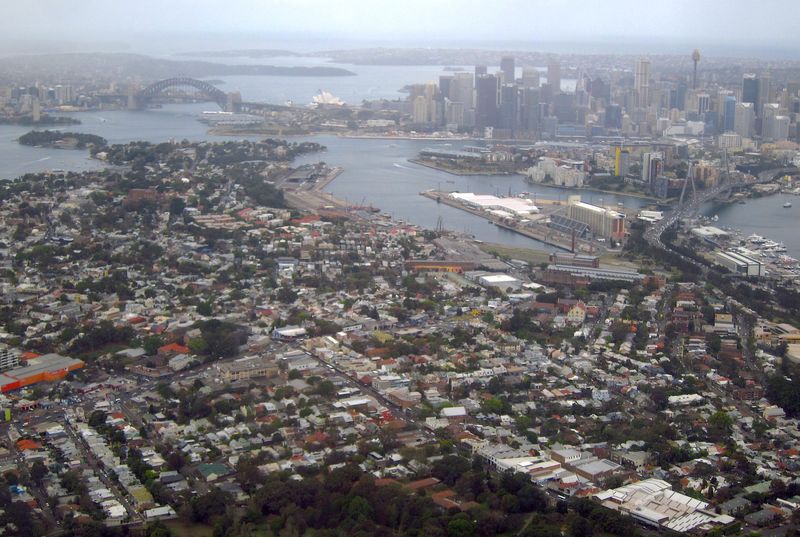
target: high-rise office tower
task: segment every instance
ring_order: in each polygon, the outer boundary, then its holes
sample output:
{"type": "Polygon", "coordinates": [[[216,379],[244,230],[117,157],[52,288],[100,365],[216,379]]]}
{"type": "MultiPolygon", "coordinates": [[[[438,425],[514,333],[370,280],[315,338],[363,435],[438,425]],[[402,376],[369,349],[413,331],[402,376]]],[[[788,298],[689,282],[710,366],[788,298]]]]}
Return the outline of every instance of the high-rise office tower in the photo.
{"type": "Polygon", "coordinates": [[[650,60],[643,58],[636,61],[634,76],[634,87],[636,95],[636,104],[637,108],[646,108],[649,104],[650,72],[650,60]]]}
{"type": "Polygon", "coordinates": [[[501,59],[500,66],[503,76],[503,84],[514,84],[516,80],[515,73],[515,61],[514,57],[510,56],[506,56],[501,59]]]}
{"type": "Polygon", "coordinates": [[[445,108],[444,112],[445,118],[445,123],[448,125],[456,125],[457,127],[461,127],[465,125],[464,110],[464,105],[459,102],[454,102],[449,99],[445,99],[444,104],[445,108]]]}
{"type": "Polygon", "coordinates": [[[537,133],[540,128],[540,92],[539,88],[527,87],[523,89],[522,104],[522,118],[521,116],[522,129],[531,133],[537,133]]]}
{"type": "Polygon", "coordinates": [[[612,105],[608,105],[605,109],[605,119],[604,124],[606,128],[613,129],[621,129],[622,125],[622,106],[614,104],[612,105]]]}
{"type": "Polygon", "coordinates": [[[462,103],[465,110],[473,109],[474,105],[474,78],[471,72],[458,72],[453,74],[453,78],[449,84],[449,89],[448,96],[451,101],[462,103]]]}
{"type": "Polygon", "coordinates": [[[504,84],[501,89],[501,100],[499,110],[498,125],[502,128],[507,129],[511,131],[511,136],[514,137],[519,126],[519,93],[516,84],[504,84]]]}
{"type": "Polygon", "coordinates": [[[697,69],[698,63],[700,59],[700,54],[698,49],[695,49],[692,54],[693,66],[694,66],[693,73],[693,84],[692,89],[697,89],[697,69]]]}
{"type": "Polygon", "coordinates": [[[649,187],[659,175],[661,175],[663,168],[663,154],[660,152],[654,152],[650,153],[644,153],[642,156],[642,167],[641,171],[642,175],[642,182],[649,187]]]}
{"type": "Polygon", "coordinates": [[[751,103],[755,106],[759,101],[759,81],[755,74],[745,74],[743,77],[741,99],[742,103],[751,103]]]}
{"type": "Polygon", "coordinates": [[[707,112],[710,108],[710,95],[707,93],[699,93],[696,95],[697,105],[697,113],[701,116],[707,112]]]}
{"type": "Polygon", "coordinates": [[[788,140],[789,134],[790,119],[788,116],[778,115],[780,116],[775,116],[771,119],[770,132],[773,141],[784,141],[788,140]]]}
{"type": "Polygon", "coordinates": [[[538,70],[534,68],[522,68],[522,88],[538,88],[540,84],[540,75],[538,70]]]}
{"type": "Polygon", "coordinates": [[[545,83],[540,86],[540,102],[546,105],[548,105],[552,102],[553,98],[554,91],[552,86],[548,83],[545,83]]]}
{"type": "Polygon", "coordinates": [[[415,123],[425,123],[429,122],[429,108],[428,103],[425,97],[419,94],[412,102],[412,121],[415,123]]]}
{"type": "Polygon", "coordinates": [[[486,74],[478,77],[476,81],[476,94],[475,121],[476,127],[481,128],[497,126],[497,121],[499,98],[498,78],[493,75],[486,74]]]}
{"type": "Polygon", "coordinates": [[[603,99],[607,102],[610,101],[610,86],[606,83],[601,79],[601,78],[597,77],[591,80],[590,87],[590,93],[594,99],[603,99]]]}
{"type": "Polygon", "coordinates": [[[41,104],[38,98],[34,98],[32,104],[32,119],[34,123],[38,123],[41,119],[41,104]]]}
{"type": "Polygon", "coordinates": [[[670,90],[670,103],[669,107],[680,110],[685,110],[686,95],[688,90],[686,82],[682,80],[680,80],[674,89],[670,90]]]}
{"type": "MultiPolygon", "coordinates": [[[[73,99],[73,90],[72,86],[68,85],[57,85],[55,88],[55,97],[58,104],[61,105],[71,103],[73,99]]],[[[36,92],[38,95],[38,90],[36,92]]]]}
{"type": "Polygon", "coordinates": [[[474,71],[475,77],[477,81],[477,78],[488,73],[487,66],[483,65],[476,65],[474,71]]]}
{"type": "Polygon", "coordinates": [[[754,104],[750,102],[736,103],[734,122],[734,131],[743,138],[752,138],[754,133],[755,117],[754,108],[754,104]]]}
{"type": "Polygon", "coordinates": [[[573,123],[577,121],[576,98],[576,94],[568,93],[560,93],[554,96],[554,114],[561,123],[573,123]]]}
{"type": "Polygon", "coordinates": [[[727,95],[724,99],[722,107],[723,111],[723,121],[724,131],[727,132],[733,131],[735,127],[736,99],[733,95],[727,95]]]}
{"type": "Polygon", "coordinates": [[[439,78],[439,89],[442,100],[450,95],[450,88],[452,83],[454,79],[454,75],[447,74],[449,75],[441,75],[439,78]]]}
{"type": "Polygon", "coordinates": [[[762,74],[758,79],[758,100],[756,104],[756,115],[760,117],[763,112],[763,106],[767,103],[772,102],[772,95],[771,80],[769,74],[762,74]]]}
{"type": "Polygon", "coordinates": [[[547,73],[547,82],[551,87],[552,92],[555,94],[561,92],[561,74],[560,63],[557,61],[552,61],[548,64],[547,73]]]}

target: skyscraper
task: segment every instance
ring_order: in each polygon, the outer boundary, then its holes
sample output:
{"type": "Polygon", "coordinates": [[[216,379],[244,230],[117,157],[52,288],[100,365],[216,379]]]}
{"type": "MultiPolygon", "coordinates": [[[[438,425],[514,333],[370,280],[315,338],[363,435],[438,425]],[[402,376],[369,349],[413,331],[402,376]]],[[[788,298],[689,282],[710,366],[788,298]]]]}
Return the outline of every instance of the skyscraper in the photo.
{"type": "Polygon", "coordinates": [[[561,92],[561,74],[560,63],[556,61],[552,61],[548,64],[547,75],[547,82],[551,87],[553,93],[555,94],[561,92]]]}
{"type": "Polygon", "coordinates": [[[415,123],[427,123],[429,120],[429,109],[428,104],[424,96],[420,95],[415,97],[413,101],[412,114],[412,121],[415,123]]]}
{"type": "Polygon", "coordinates": [[[506,56],[501,59],[500,66],[503,76],[503,84],[514,84],[516,79],[515,76],[515,62],[514,57],[510,56],[506,56]]]}
{"type": "Polygon", "coordinates": [[[476,65],[474,71],[476,80],[479,77],[488,73],[487,66],[483,65],[476,65]]]}
{"type": "Polygon", "coordinates": [[[441,96],[442,100],[450,95],[450,90],[451,84],[454,79],[454,75],[447,74],[449,75],[440,75],[439,80],[439,89],[441,96]]]}
{"type": "Polygon", "coordinates": [[[492,127],[497,126],[497,121],[499,98],[498,78],[493,75],[486,74],[478,77],[476,81],[476,96],[475,119],[476,127],[482,129],[486,127],[492,127]]]}
{"type": "Polygon", "coordinates": [[[772,98],[771,80],[769,74],[762,74],[758,79],[758,99],[756,105],[756,115],[761,117],[763,113],[763,108],[766,103],[770,103],[772,98]]]}
{"type": "Polygon", "coordinates": [[[538,88],[540,84],[540,75],[538,70],[534,68],[522,68],[522,88],[538,88]]]}
{"type": "Polygon", "coordinates": [[[637,108],[645,108],[649,106],[650,70],[650,60],[643,58],[637,61],[636,63],[634,75],[634,87],[636,95],[636,104],[637,108]]]}
{"type": "Polygon", "coordinates": [[[755,116],[754,109],[754,104],[750,102],[744,102],[736,104],[734,122],[734,131],[743,138],[752,138],[754,133],[755,116]]]}
{"type": "Polygon", "coordinates": [[[697,113],[701,116],[709,110],[710,106],[710,95],[707,93],[699,93],[696,95],[697,105],[697,113]]]}
{"type": "Polygon", "coordinates": [[[663,154],[660,152],[653,152],[651,153],[644,153],[642,156],[642,182],[649,187],[651,187],[656,178],[662,173],[663,167],[663,154]]]}
{"type": "Polygon", "coordinates": [[[451,101],[455,102],[462,103],[465,110],[473,109],[474,105],[474,79],[472,73],[466,72],[458,72],[453,74],[453,78],[449,84],[449,89],[448,96],[451,101]]]}
{"type": "Polygon", "coordinates": [[[731,95],[725,97],[723,105],[724,127],[724,132],[734,131],[736,107],[737,102],[735,97],[731,95]]]}
{"type": "Polygon", "coordinates": [[[743,75],[741,101],[744,103],[751,103],[755,106],[759,101],[759,83],[755,74],[747,74],[743,75]]]}
{"type": "Polygon", "coordinates": [[[527,87],[523,89],[522,124],[522,129],[531,133],[537,133],[540,129],[540,121],[541,117],[540,110],[540,92],[539,88],[527,87]]]}
{"type": "Polygon", "coordinates": [[[501,100],[499,110],[498,124],[500,128],[508,129],[512,137],[514,137],[519,126],[519,93],[516,84],[504,84],[501,89],[501,100]]]}
{"type": "Polygon", "coordinates": [[[622,129],[622,106],[614,104],[606,106],[605,111],[605,120],[604,124],[606,128],[613,129],[622,129]]]}

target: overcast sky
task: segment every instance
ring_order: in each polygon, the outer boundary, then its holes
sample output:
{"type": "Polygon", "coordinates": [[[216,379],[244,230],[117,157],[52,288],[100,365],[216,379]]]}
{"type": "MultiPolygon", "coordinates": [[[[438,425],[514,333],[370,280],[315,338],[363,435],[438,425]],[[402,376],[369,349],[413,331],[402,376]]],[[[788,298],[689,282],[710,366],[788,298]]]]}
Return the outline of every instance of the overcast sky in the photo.
{"type": "Polygon", "coordinates": [[[431,47],[444,42],[486,42],[543,43],[637,41],[706,45],[711,44],[720,49],[730,46],[739,52],[751,45],[771,49],[800,49],[800,34],[797,30],[800,8],[799,0],[579,0],[216,0],[26,0],[17,2],[4,2],[0,19],[0,36],[5,39],[90,41],[97,40],[123,42],[143,51],[153,35],[199,34],[211,32],[221,35],[241,35],[275,44],[284,39],[321,40],[325,43],[366,41],[394,41],[431,47]]]}

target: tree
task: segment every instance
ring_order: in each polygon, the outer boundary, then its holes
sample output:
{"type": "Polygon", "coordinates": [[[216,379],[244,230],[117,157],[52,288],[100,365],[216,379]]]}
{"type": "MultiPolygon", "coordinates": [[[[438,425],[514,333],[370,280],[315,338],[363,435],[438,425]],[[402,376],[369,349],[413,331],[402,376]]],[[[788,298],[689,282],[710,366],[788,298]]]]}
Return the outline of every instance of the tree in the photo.
{"type": "Polygon", "coordinates": [[[318,383],[315,387],[314,392],[319,395],[326,398],[331,397],[336,393],[336,387],[331,381],[326,379],[318,383]]]}
{"type": "Polygon", "coordinates": [[[95,428],[104,425],[106,421],[107,416],[105,412],[101,410],[96,410],[92,412],[88,421],[88,426],[95,428]]]}
{"type": "Polygon", "coordinates": [[[615,321],[611,327],[611,332],[612,340],[614,344],[619,344],[624,342],[630,332],[630,328],[628,324],[619,321],[615,321]]]}
{"type": "Polygon", "coordinates": [[[191,521],[198,522],[208,523],[215,517],[223,515],[226,511],[226,507],[230,504],[232,499],[229,494],[217,488],[212,488],[208,493],[194,497],[190,503],[190,511],[191,521]]]}
{"type": "Polygon", "coordinates": [[[475,527],[472,521],[464,516],[463,517],[459,516],[451,520],[448,524],[447,531],[448,537],[472,537],[475,533],[475,527]]]}
{"type": "Polygon", "coordinates": [[[470,469],[471,465],[468,460],[456,455],[449,455],[435,461],[431,470],[431,474],[449,486],[453,486],[460,476],[470,469]]]}
{"type": "Polygon", "coordinates": [[[180,216],[183,212],[186,206],[184,199],[179,197],[174,197],[170,202],[169,210],[170,214],[176,216],[180,216]]]}
{"type": "Polygon", "coordinates": [[[147,354],[150,356],[157,354],[159,348],[164,345],[163,340],[160,336],[150,336],[145,338],[142,344],[142,346],[147,354]]]}
{"type": "Polygon", "coordinates": [[[278,291],[277,296],[278,300],[286,304],[294,303],[297,298],[298,294],[290,287],[286,286],[282,286],[278,291]]]}
{"type": "Polygon", "coordinates": [[[41,460],[35,460],[32,464],[30,470],[30,474],[31,478],[37,485],[41,485],[42,481],[49,471],[45,465],[41,460]]]}
{"type": "Polygon", "coordinates": [[[213,313],[212,305],[210,301],[203,301],[198,304],[196,309],[198,314],[205,316],[211,316],[213,313]]]}
{"type": "Polygon", "coordinates": [[[733,424],[733,420],[730,415],[725,412],[720,410],[716,412],[709,417],[709,424],[716,429],[721,432],[729,432],[733,424]]]}

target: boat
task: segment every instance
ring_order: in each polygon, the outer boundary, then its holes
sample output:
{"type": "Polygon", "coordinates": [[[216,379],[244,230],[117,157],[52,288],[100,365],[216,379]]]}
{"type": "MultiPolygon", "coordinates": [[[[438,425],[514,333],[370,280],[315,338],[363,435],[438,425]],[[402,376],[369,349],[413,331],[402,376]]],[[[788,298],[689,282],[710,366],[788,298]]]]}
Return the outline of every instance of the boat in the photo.
{"type": "Polygon", "coordinates": [[[792,207],[792,203],[791,202],[787,202],[783,204],[783,208],[790,208],[792,207]]]}

